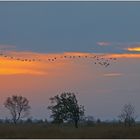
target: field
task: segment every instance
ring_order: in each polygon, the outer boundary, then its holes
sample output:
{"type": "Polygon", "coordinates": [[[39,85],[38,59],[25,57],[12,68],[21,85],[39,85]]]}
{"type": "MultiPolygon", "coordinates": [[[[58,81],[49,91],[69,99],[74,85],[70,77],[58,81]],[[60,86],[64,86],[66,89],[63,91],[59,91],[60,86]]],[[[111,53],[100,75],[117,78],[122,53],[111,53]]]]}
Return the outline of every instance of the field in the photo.
{"type": "Polygon", "coordinates": [[[0,124],[0,138],[42,138],[62,138],[60,139],[66,138],[64,139],[71,138],[78,138],[82,139],[87,138],[140,138],[140,125],[138,125],[131,127],[125,127],[121,125],[113,124],[104,124],[92,126],[81,126],[77,129],[72,126],[60,126],[54,125],[36,124],[16,124],[18,125],[10,124],[0,124]]]}

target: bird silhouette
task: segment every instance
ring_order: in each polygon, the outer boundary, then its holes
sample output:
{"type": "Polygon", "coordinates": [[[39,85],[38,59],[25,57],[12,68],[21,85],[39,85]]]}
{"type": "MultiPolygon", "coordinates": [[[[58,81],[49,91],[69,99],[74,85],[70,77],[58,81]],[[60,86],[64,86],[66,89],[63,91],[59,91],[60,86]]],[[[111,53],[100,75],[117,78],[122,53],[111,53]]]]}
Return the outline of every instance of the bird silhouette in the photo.
{"type": "MultiPolygon", "coordinates": [[[[71,58],[69,59],[74,58],[73,60],[73,62],[75,58],[80,58],[77,60],[84,58],[88,59],[89,61],[89,58],[92,62],[93,60],[95,61],[94,64],[98,64],[102,66],[108,67],[111,63],[112,62],[116,62],[117,58],[109,57],[111,58],[106,58],[102,55],[88,55],[90,56],[86,55],[85,56],[83,55],[77,55],[79,56],[75,55],[72,56],[70,55],[65,56],[67,55],[61,55],[58,60],[64,59],[71,58]]],[[[47,60],[40,59],[34,58],[31,59],[27,58],[22,58],[14,56],[8,55],[4,53],[0,53],[0,57],[4,57],[9,59],[14,60],[25,62],[35,62],[39,61],[48,62],[48,61],[50,62],[54,62],[56,61],[58,57],[54,56],[53,58],[48,56],[47,60]]]]}

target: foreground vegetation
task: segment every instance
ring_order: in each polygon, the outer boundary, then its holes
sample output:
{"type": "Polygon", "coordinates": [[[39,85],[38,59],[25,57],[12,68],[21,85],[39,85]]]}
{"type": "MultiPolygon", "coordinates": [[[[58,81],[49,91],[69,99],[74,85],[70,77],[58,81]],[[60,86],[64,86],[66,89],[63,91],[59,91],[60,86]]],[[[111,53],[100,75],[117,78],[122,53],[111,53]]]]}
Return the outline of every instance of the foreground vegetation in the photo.
{"type": "Polygon", "coordinates": [[[104,124],[105,123],[100,124],[90,125],[91,126],[85,125],[80,125],[78,129],[74,128],[73,126],[69,124],[65,125],[61,125],[59,126],[55,124],[49,124],[39,123],[37,124],[15,124],[17,125],[11,124],[0,124],[0,138],[43,138],[81,138],[79,139],[88,138],[140,138],[140,124],[136,124],[135,126],[127,127],[124,126],[124,125],[112,123],[108,123],[104,124]]]}
{"type": "Polygon", "coordinates": [[[79,104],[75,94],[73,93],[65,92],[50,98],[51,104],[47,107],[51,112],[52,121],[50,123],[46,120],[33,120],[27,117],[31,108],[29,104],[29,100],[25,97],[14,95],[9,97],[5,100],[4,105],[9,111],[11,117],[10,119],[0,120],[0,138],[12,138],[17,139],[25,138],[23,139],[30,138],[35,139],[43,138],[47,139],[48,138],[58,139],[60,138],[71,139],[73,138],[78,139],[87,138],[85,139],[94,138],[131,138],[140,138],[140,123],[137,123],[136,120],[137,117],[135,113],[135,109],[133,105],[129,104],[125,104],[121,111],[120,115],[118,116],[118,120],[111,123],[102,121],[98,118],[97,120],[92,116],[85,116],[84,112],[85,112],[84,106],[79,104]],[[23,117],[26,120],[22,120],[23,117]]]}

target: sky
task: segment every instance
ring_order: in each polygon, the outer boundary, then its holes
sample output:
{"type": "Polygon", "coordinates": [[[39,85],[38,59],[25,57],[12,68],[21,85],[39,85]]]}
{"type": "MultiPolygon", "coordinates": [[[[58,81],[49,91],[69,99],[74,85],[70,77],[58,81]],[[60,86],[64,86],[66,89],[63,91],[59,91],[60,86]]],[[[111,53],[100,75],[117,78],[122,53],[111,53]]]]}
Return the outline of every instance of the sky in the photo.
{"type": "Polygon", "coordinates": [[[64,92],[72,92],[76,93],[79,103],[85,106],[86,115],[91,115],[96,118],[100,118],[105,120],[110,119],[116,119],[120,112],[124,104],[130,103],[134,105],[138,116],[140,116],[139,102],[140,94],[140,39],[139,40],[140,32],[139,24],[140,25],[140,2],[0,2],[0,97],[1,95],[0,106],[1,113],[0,118],[10,117],[8,111],[4,108],[3,103],[8,96],[15,95],[21,95],[26,97],[30,100],[31,110],[30,117],[37,118],[49,118],[50,113],[47,109],[47,107],[50,103],[49,98],[57,94],[64,92]],[[103,65],[103,61],[110,62],[107,67],[103,65]]]}

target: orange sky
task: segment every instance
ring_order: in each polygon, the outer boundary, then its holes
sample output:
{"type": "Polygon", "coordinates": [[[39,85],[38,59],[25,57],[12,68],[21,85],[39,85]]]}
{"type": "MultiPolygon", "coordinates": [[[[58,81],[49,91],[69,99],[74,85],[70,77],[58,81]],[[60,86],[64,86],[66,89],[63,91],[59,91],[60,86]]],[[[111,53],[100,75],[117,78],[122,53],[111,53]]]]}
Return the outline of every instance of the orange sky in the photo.
{"type": "MultiPolygon", "coordinates": [[[[79,102],[85,105],[87,109],[87,114],[92,114],[92,109],[97,110],[96,105],[98,106],[97,116],[103,116],[103,106],[108,107],[107,112],[108,114],[111,109],[110,104],[115,107],[119,106],[114,99],[120,100],[120,105],[126,101],[132,100],[132,101],[136,100],[135,104],[137,104],[138,95],[139,89],[139,74],[140,66],[139,68],[140,60],[140,54],[109,54],[105,55],[99,54],[105,58],[117,58],[117,61],[112,61],[110,67],[104,67],[100,65],[94,64],[94,60],[90,58],[84,58],[85,55],[90,57],[97,54],[93,54],[77,52],[53,54],[43,54],[31,52],[15,52],[11,51],[4,53],[9,57],[0,56],[0,75],[1,103],[0,101],[1,107],[0,107],[3,111],[3,117],[7,113],[2,105],[6,97],[15,94],[26,96],[30,101],[32,108],[31,115],[38,117],[43,117],[48,116],[48,111],[47,113],[46,107],[49,103],[49,98],[52,96],[65,91],[72,91],[78,93],[79,102]],[[24,59],[36,59],[32,62],[16,60],[17,58],[24,59]],[[48,59],[52,59],[56,57],[56,61],[52,62],[48,61],[48,59]],[[135,98],[130,95],[135,91],[136,93],[135,98]],[[95,101],[104,102],[104,105],[99,104],[95,101]],[[70,58],[67,56],[74,56],[77,58],[70,58]],[[128,100],[125,97],[128,91],[128,100]],[[10,59],[11,55],[15,59],[10,59]],[[90,107],[92,102],[94,107],[90,107]],[[68,58],[64,58],[65,55],[68,58]],[[120,92],[117,90],[121,90],[120,92]]],[[[115,114],[116,112],[112,112],[115,114]]]]}
{"type": "MultiPolygon", "coordinates": [[[[58,54],[43,54],[31,52],[22,52],[10,51],[5,53],[8,57],[5,57],[1,56],[0,59],[0,64],[1,68],[0,71],[0,75],[4,75],[21,74],[25,74],[38,75],[42,75],[50,73],[56,69],[58,68],[67,67],[67,65],[71,65],[71,63],[76,62],[82,63],[83,62],[89,62],[93,60],[81,58],[85,56],[91,57],[97,54],[84,53],[78,52],[73,52],[58,54]],[[21,59],[35,60],[30,62],[27,61],[25,61],[27,62],[18,60],[16,59],[21,59]],[[53,62],[49,62],[48,59],[55,59],[53,58],[58,58],[53,62]],[[67,58],[70,56],[75,56],[75,59],[73,59],[67,58]],[[68,57],[66,58],[68,59],[64,59],[64,56],[68,57]],[[80,56],[80,59],[78,59],[78,56],[80,56]],[[12,58],[12,59],[10,58],[11,56],[12,58]]],[[[109,57],[118,58],[140,58],[140,54],[107,54],[102,57],[107,58],[111,58],[109,57]]]]}

